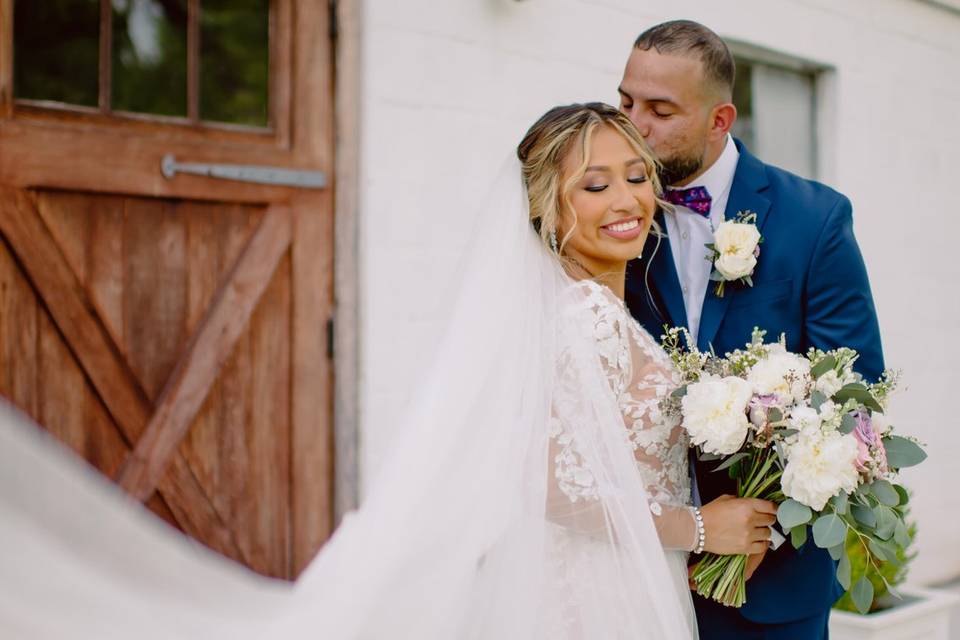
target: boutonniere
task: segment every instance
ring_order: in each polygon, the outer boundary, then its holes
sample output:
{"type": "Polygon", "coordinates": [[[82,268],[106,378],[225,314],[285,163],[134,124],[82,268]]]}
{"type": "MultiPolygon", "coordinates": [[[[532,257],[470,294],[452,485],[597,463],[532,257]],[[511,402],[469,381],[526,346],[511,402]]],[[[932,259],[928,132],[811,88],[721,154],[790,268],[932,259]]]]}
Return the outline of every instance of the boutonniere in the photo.
{"type": "Polygon", "coordinates": [[[759,245],[762,241],[762,237],[756,225],[757,214],[748,210],[738,212],[733,220],[726,220],[719,225],[714,234],[714,243],[705,245],[710,251],[705,258],[713,264],[713,270],[709,279],[716,282],[715,294],[719,297],[723,297],[725,284],[732,281],[739,281],[751,287],[753,286],[752,277],[760,252],[759,245]]]}

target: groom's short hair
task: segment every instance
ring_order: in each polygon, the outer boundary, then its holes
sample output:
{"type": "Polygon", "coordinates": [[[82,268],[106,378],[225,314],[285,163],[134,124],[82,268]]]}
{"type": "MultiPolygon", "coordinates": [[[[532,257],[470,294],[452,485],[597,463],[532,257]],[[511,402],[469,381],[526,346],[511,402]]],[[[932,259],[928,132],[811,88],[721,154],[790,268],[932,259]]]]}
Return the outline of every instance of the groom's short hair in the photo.
{"type": "Polygon", "coordinates": [[[697,57],[703,65],[705,78],[714,84],[725,93],[732,95],[735,76],[735,65],[733,57],[724,41],[713,31],[701,24],[688,20],[673,20],[656,25],[643,32],[635,41],[634,47],[648,52],[652,47],[662,54],[677,54],[697,57]]]}

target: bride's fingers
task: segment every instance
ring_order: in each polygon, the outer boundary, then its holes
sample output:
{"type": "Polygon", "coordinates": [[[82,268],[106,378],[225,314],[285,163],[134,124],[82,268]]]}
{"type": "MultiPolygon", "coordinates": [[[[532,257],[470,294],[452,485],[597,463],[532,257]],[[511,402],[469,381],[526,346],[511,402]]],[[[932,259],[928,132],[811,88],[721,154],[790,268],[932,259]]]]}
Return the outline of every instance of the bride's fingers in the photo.
{"type": "Polygon", "coordinates": [[[770,529],[767,527],[756,527],[753,532],[753,542],[769,542],[772,536],[770,529]]]}
{"type": "Polygon", "coordinates": [[[763,541],[761,542],[756,542],[751,545],[749,550],[748,555],[752,555],[764,553],[768,547],[770,541],[763,541]]]}
{"type": "Polygon", "coordinates": [[[775,516],[763,513],[755,513],[751,518],[751,522],[754,526],[761,527],[766,527],[772,525],[777,521],[775,516]]]}

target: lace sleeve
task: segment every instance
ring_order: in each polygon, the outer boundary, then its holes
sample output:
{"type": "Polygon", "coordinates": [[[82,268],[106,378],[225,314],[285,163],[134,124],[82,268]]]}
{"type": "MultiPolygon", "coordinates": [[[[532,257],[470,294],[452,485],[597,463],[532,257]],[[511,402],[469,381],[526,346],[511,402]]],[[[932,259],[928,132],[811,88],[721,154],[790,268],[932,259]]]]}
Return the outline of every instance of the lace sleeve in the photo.
{"type": "MultiPolygon", "coordinates": [[[[677,385],[676,374],[669,359],[654,341],[636,324],[620,301],[599,284],[584,285],[587,295],[585,302],[601,370],[618,405],[618,427],[624,428],[624,444],[632,450],[638,471],[650,500],[649,504],[660,539],[665,548],[691,550],[695,543],[696,529],[689,502],[690,484],[687,469],[687,441],[677,419],[661,414],[659,399],[677,385]]],[[[550,454],[552,481],[549,499],[551,518],[562,524],[576,523],[581,530],[604,527],[602,512],[591,516],[591,508],[603,511],[598,505],[602,486],[582,449],[591,445],[581,426],[572,424],[573,415],[582,418],[590,413],[583,395],[582,380],[571,380],[569,375],[559,375],[560,388],[555,398],[551,428],[550,454]]]]}

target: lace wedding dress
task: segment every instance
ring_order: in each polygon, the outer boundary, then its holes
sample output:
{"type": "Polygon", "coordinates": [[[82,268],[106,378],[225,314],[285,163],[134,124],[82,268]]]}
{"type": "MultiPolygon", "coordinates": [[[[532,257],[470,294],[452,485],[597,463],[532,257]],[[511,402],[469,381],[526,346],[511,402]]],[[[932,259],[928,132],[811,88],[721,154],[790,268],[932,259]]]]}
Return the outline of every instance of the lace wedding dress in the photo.
{"type": "Polygon", "coordinates": [[[659,411],[658,400],[677,382],[670,361],[609,290],[592,282],[573,282],[530,229],[518,163],[514,160],[504,169],[486,206],[476,214],[471,246],[457,269],[457,295],[450,298],[431,372],[421,383],[359,510],[349,515],[295,584],[262,579],[183,538],[60,448],[9,408],[0,411],[0,636],[15,638],[202,638],[504,640],[688,639],[697,636],[686,578],[685,553],[694,543],[683,430],[659,411]]]}

